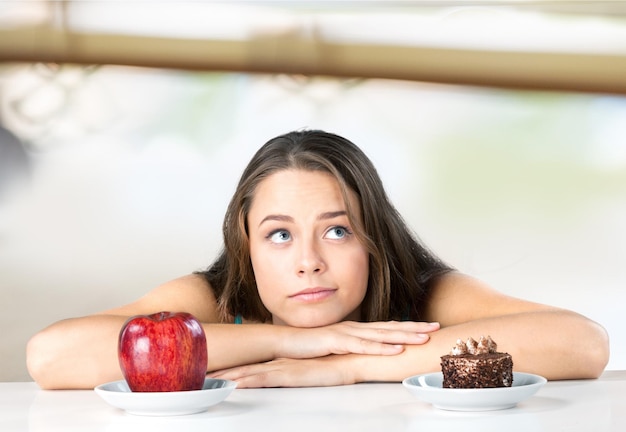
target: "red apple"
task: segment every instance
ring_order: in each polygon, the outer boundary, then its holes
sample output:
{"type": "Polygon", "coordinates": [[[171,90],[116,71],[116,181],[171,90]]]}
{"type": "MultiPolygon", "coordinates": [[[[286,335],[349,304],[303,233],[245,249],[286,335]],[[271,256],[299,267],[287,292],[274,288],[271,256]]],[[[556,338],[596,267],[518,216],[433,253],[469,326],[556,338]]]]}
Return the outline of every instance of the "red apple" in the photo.
{"type": "Polygon", "coordinates": [[[118,354],[121,370],[132,392],[163,392],[197,390],[202,389],[207,369],[207,352],[206,337],[202,326],[194,316],[188,313],[159,312],[151,315],[140,315],[132,317],[123,325],[119,335],[118,354]]]}

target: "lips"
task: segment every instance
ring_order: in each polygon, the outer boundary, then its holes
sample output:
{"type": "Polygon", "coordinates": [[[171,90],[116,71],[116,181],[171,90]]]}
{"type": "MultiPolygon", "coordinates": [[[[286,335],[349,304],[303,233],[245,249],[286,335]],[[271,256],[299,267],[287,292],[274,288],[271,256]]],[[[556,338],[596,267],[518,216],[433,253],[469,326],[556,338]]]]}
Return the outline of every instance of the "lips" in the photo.
{"type": "Polygon", "coordinates": [[[337,290],[333,288],[315,287],[311,288],[308,288],[298,292],[288,297],[297,301],[310,302],[320,301],[325,299],[333,295],[337,290]]]}

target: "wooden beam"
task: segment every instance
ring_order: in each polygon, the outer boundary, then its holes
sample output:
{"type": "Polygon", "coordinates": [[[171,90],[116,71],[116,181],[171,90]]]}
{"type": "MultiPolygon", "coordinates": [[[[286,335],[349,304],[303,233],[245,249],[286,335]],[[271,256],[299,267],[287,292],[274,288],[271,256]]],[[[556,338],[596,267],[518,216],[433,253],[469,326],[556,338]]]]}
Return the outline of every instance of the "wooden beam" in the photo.
{"type": "Polygon", "coordinates": [[[104,64],[187,70],[316,75],[342,77],[380,78],[495,87],[626,94],[626,53],[613,55],[603,54],[458,49],[423,46],[345,43],[286,35],[277,35],[246,40],[205,40],[71,32],[44,27],[0,30],[0,62],[42,62],[84,64],[104,64]]]}

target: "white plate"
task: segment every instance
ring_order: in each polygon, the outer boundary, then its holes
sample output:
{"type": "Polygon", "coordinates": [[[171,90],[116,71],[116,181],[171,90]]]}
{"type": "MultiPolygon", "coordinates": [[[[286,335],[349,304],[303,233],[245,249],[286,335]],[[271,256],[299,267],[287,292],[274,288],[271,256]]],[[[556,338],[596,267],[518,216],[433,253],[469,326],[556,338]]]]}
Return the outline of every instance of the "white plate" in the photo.
{"type": "Polygon", "coordinates": [[[440,372],[414,376],[405,379],[402,384],[414,395],[440,409],[459,411],[487,411],[511,408],[521,401],[528,398],[537,392],[547,381],[544,377],[527,373],[513,372],[513,383],[511,387],[472,389],[458,389],[442,388],[443,374],[440,372]]]}
{"type": "Polygon", "coordinates": [[[205,410],[209,407],[223,401],[235,388],[237,383],[233,381],[206,378],[202,390],[167,392],[131,392],[125,380],[116,381],[100,385],[94,388],[95,392],[111,405],[124,410],[131,414],[139,415],[160,416],[181,415],[197,413],[205,410]]]}

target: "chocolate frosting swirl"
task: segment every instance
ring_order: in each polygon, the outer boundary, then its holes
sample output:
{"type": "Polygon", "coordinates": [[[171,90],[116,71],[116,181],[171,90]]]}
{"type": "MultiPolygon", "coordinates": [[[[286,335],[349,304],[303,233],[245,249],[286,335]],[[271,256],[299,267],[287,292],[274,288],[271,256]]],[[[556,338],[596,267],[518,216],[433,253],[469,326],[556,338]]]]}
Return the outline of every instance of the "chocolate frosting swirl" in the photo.
{"type": "Polygon", "coordinates": [[[481,336],[478,342],[471,337],[464,343],[461,339],[457,339],[456,345],[451,349],[450,355],[457,356],[467,354],[475,355],[491,353],[497,353],[497,344],[492,340],[490,336],[485,337],[481,336]]]}

